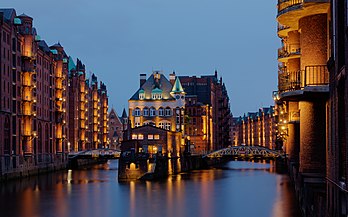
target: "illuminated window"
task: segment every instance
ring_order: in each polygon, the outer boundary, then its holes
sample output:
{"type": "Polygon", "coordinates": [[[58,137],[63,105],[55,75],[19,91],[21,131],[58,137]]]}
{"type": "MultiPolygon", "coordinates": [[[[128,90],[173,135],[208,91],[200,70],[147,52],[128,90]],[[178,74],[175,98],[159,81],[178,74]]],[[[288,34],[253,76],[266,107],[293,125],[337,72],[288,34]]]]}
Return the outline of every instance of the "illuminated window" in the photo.
{"type": "Polygon", "coordinates": [[[153,107],[151,107],[150,110],[150,115],[151,117],[156,116],[156,109],[153,107]]]}
{"type": "Polygon", "coordinates": [[[154,139],[157,140],[161,139],[160,138],[160,137],[157,133],[155,136],[154,134],[154,139]]]}
{"type": "Polygon", "coordinates": [[[167,107],[165,110],[165,116],[171,116],[172,114],[171,113],[171,109],[167,107]]]}
{"type": "Polygon", "coordinates": [[[159,128],[163,128],[164,130],[164,123],[162,122],[159,123],[159,128]]]}
{"type": "Polygon", "coordinates": [[[148,140],[153,140],[154,139],[154,135],[150,134],[148,136],[148,140]]]}
{"type": "Polygon", "coordinates": [[[136,122],[135,125],[135,127],[140,127],[140,123],[138,122],[136,122]]]}
{"type": "Polygon", "coordinates": [[[134,111],[134,116],[140,116],[140,109],[138,108],[137,107],[134,111]]]}
{"type": "Polygon", "coordinates": [[[138,137],[139,140],[143,140],[144,138],[145,137],[141,134],[139,134],[138,137]]]}
{"type": "Polygon", "coordinates": [[[143,111],[143,116],[148,116],[149,114],[149,109],[148,108],[144,108],[143,111]]]}
{"type": "Polygon", "coordinates": [[[159,109],[159,116],[164,116],[164,110],[161,106],[159,109]]]}
{"type": "Polygon", "coordinates": [[[165,123],[164,129],[169,130],[171,130],[171,123],[165,123]]]}
{"type": "Polygon", "coordinates": [[[132,139],[135,140],[137,139],[137,135],[136,134],[132,134],[132,139]]]}

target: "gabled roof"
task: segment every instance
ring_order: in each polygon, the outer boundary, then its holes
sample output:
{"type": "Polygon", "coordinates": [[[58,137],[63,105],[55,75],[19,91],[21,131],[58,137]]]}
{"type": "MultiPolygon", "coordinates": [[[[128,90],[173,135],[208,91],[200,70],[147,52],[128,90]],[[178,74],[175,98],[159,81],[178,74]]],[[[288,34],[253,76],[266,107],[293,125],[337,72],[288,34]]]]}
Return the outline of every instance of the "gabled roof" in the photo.
{"type": "Polygon", "coordinates": [[[171,94],[172,86],[172,85],[169,81],[163,74],[159,74],[160,76],[160,78],[155,80],[154,75],[153,73],[146,81],[134,94],[130,99],[131,100],[139,100],[139,92],[140,90],[144,90],[145,96],[146,98],[151,97],[152,91],[157,88],[161,90],[162,90],[162,99],[167,100],[174,100],[174,99],[171,94]]]}
{"type": "Polygon", "coordinates": [[[28,18],[33,19],[33,18],[23,13],[17,17],[24,18],[28,18]]]}
{"type": "Polygon", "coordinates": [[[3,15],[5,19],[5,20],[10,21],[10,20],[13,18],[11,17],[16,15],[16,13],[15,9],[11,8],[7,8],[9,9],[0,9],[0,13],[3,13],[3,15]]]}
{"type": "Polygon", "coordinates": [[[48,53],[49,51],[50,53],[50,49],[46,42],[44,40],[40,40],[39,42],[39,46],[43,51],[48,53]]]}
{"type": "Polygon", "coordinates": [[[60,43],[60,42],[55,43],[57,44],[52,45],[52,47],[62,47],[60,43]]]}
{"type": "Polygon", "coordinates": [[[68,68],[69,72],[76,70],[76,66],[72,57],[70,55],[69,57],[68,68]]]}
{"type": "Polygon", "coordinates": [[[118,122],[120,123],[117,123],[121,125],[122,123],[122,122],[119,117],[117,113],[114,108],[112,108],[109,114],[109,119],[112,119],[111,117],[113,114],[114,118],[113,119],[114,119],[118,122]]]}

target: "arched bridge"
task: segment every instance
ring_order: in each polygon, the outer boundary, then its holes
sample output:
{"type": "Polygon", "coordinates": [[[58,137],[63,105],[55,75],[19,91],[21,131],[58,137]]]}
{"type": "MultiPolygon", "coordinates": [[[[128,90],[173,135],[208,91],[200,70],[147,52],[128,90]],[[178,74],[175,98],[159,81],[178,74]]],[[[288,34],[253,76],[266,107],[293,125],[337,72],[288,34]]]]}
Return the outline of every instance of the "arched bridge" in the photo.
{"type": "Polygon", "coordinates": [[[69,153],[68,157],[70,160],[77,159],[117,159],[120,157],[121,151],[113,149],[97,149],[93,150],[89,150],[78,152],[73,152],[69,153]]]}
{"type": "Polygon", "coordinates": [[[284,152],[282,151],[268,149],[268,148],[260,146],[230,146],[232,147],[225,148],[208,154],[203,157],[214,158],[228,157],[239,158],[274,158],[284,157],[284,152]]]}

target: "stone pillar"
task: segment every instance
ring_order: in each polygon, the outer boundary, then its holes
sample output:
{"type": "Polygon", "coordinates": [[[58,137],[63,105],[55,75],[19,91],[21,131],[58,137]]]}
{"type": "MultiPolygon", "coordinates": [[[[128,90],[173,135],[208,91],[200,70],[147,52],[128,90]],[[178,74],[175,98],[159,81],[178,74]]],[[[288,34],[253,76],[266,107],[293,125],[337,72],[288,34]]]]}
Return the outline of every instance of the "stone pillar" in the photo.
{"type": "Polygon", "coordinates": [[[299,118],[298,102],[289,102],[288,107],[289,120],[288,121],[288,128],[287,147],[286,152],[287,150],[288,157],[290,162],[299,162],[300,141],[300,129],[299,118]]]}
{"type": "Polygon", "coordinates": [[[287,48],[288,52],[294,53],[299,52],[300,46],[300,33],[297,31],[292,31],[288,33],[287,42],[287,48]]]}
{"type": "MultiPolygon", "coordinates": [[[[326,65],[327,61],[327,14],[318,14],[301,18],[299,22],[299,26],[301,30],[301,41],[300,39],[301,47],[301,70],[304,70],[309,66],[326,65]]],[[[305,80],[302,74],[303,82],[306,80],[307,84],[312,81],[318,82],[321,78],[325,77],[318,73],[325,73],[325,71],[316,71],[314,69],[313,75],[308,72],[305,80]]]]}
{"type": "Polygon", "coordinates": [[[318,100],[314,101],[299,101],[300,115],[300,173],[316,173],[325,174],[325,165],[326,135],[326,116],[325,107],[326,103],[325,100],[318,100]]]}

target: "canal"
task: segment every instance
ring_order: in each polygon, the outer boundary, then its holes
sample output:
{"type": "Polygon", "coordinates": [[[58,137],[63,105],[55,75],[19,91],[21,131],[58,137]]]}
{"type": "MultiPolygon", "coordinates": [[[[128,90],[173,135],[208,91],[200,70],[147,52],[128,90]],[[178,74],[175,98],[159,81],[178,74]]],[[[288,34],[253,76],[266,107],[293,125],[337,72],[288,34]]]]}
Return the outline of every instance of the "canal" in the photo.
{"type": "Polygon", "coordinates": [[[286,174],[276,174],[273,165],[266,163],[242,162],[230,162],[218,169],[201,170],[172,176],[162,181],[148,182],[137,182],[119,183],[117,179],[117,160],[101,165],[97,165],[86,169],[64,171],[1,184],[0,191],[0,208],[1,216],[8,217],[62,217],[66,216],[77,217],[95,216],[100,217],[108,216],[153,217],[159,216],[172,217],[250,217],[293,217],[300,216],[292,187],[286,174]]]}

